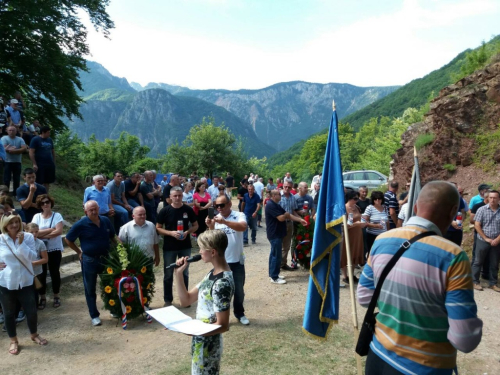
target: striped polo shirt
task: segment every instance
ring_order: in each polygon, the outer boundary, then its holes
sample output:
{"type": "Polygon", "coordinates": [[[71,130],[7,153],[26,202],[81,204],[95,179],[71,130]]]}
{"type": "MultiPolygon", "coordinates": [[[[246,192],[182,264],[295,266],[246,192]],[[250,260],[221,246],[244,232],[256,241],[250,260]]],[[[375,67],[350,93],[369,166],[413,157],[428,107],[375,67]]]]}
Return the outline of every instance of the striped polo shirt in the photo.
{"type": "Polygon", "coordinates": [[[465,252],[458,246],[442,237],[440,231],[431,221],[418,217],[411,217],[405,227],[392,230],[378,236],[372,248],[370,256],[361,276],[357,291],[359,304],[368,306],[381,273],[388,261],[398,250],[403,242],[424,231],[432,230],[439,234],[426,237],[415,243],[405,252],[385,279],[377,305],[379,309],[374,337],[370,346],[373,352],[397,370],[405,374],[451,374],[456,365],[457,349],[464,352],[470,352],[479,344],[482,334],[482,322],[477,316],[477,308],[474,298],[470,262],[465,252]]]}

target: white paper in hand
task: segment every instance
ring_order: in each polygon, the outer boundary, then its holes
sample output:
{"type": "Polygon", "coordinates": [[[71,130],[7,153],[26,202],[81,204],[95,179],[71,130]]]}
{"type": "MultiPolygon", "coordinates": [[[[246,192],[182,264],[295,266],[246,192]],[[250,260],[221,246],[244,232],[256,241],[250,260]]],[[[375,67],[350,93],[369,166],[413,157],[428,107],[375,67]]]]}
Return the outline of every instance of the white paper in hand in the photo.
{"type": "Polygon", "coordinates": [[[192,318],[183,313],[173,306],[167,307],[148,311],[148,314],[168,329],[173,331],[191,335],[202,335],[212,331],[220,327],[220,325],[208,324],[192,318]]]}

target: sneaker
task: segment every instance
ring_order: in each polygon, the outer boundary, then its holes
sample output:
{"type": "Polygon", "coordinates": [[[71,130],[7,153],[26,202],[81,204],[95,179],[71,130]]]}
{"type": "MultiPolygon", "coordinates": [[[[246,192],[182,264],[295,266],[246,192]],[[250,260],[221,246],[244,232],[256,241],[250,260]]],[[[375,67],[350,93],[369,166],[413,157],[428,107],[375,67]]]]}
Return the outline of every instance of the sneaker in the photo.
{"type": "Polygon", "coordinates": [[[252,241],[252,245],[256,245],[256,241],[252,241]]]}
{"type": "Polygon", "coordinates": [[[282,265],[281,268],[282,269],[288,271],[295,271],[295,269],[285,264],[286,265],[282,265]]]}
{"type": "Polygon", "coordinates": [[[22,310],[20,310],[17,319],[16,317],[16,322],[18,323],[24,321],[26,317],[25,314],[26,313],[22,310]]]}
{"type": "Polygon", "coordinates": [[[275,279],[272,279],[271,277],[271,283],[278,284],[286,284],[286,280],[280,279],[279,277],[275,279]]]}
{"type": "Polygon", "coordinates": [[[250,323],[247,317],[245,316],[243,316],[239,318],[239,322],[244,325],[249,325],[250,323]]]}
{"type": "Polygon", "coordinates": [[[172,306],[172,302],[171,301],[167,301],[164,303],[164,307],[167,307],[172,306]]]}
{"type": "Polygon", "coordinates": [[[244,247],[248,247],[249,246],[248,242],[245,242],[244,245],[244,247]]]}
{"type": "Polygon", "coordinates": [[[280,279],[285,280],[285,276],[284,276],[280,274],[278,277],[280,279]]]}
{"type": "Polygon", "coordinates": [[[487,288],[491,289],[496,292],[500,292],[500,288],[496,285],[492,285],[487,288]]]}
{"type": "Polygon", "coordinates": [[[479,291],[483,291],[483,289],[481,285],[479,284],[474,284],[474,289],[479,291]]]}
{"type": "Polygon", "coordinates": [[[0,312],[0,324],[4,323],[5,319],[4,318],[3,312],[0,312]]]}
{"type": "Polygon", "coordinates": [[[95,317],[97,318],[93,318],[91,321],[93,326],[100,326],[102,323],[99,317],[95,317]]]}
{"type": "Polygon", "coordinates": [[[262,228],[262,225],[258,225],[258,228],[262,228]]]}
{"type": "Polygon", "coordinates": [[[110,316],[113,318],[120,318],[120,316],[116,315],[118,314],[110,313],[110,316]]]}

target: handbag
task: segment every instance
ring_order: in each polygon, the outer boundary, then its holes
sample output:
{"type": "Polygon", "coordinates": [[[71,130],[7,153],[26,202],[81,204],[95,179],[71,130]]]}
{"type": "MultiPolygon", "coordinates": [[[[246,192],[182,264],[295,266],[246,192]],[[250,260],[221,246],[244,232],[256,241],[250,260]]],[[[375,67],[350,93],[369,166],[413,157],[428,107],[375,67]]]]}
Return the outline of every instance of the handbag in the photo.
{"type": "Polygon", "coordinates": [[[34,278],[34,285],[37,290],[42,288],[44,286],[43,285],[36,275],[22,262],[13,251],[3,236],[2,234],[2,237],[5,242],[5,243],[11,252],[14,256],[23,266],[34,278]]]}
{"type": "Polygon", "coordinates": [[[432,231],[427,231],[415,236],[409,240],[406,240],[384,268],[379,279],[365,316],[358,339],[356,347],[356,353],[361,356],[365,356],[369,353],[370,344],[373,339],[373,336],[375,332],[376,317],[377,313],[374,312],[381,290],[383,283],[385,279],[396,263],[403,254],[411,245],[413,243],[425,237],[432,235],[436,235],[436,233],[432,231]]]}
{"type": "MultiPolygon", "coordinates": [[[[49,251],[48,246],[49,239],[41,239],[42,241],[45,245],[47,249],[47,251],[48,249],[49,251]]],[[[54,217],[54,213],[52,213],[52,215],[50,223],[48,228],[52,228],[52,225],[54,217]]]]}

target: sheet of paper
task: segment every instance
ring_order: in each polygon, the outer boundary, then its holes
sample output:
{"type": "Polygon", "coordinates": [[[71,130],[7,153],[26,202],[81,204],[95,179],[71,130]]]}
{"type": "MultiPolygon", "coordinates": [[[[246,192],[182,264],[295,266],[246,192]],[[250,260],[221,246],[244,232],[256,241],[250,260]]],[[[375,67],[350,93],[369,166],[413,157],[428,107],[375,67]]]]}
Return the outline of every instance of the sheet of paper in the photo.
{"type": "Polygon", "coordinates": [[[151,310],[149,310],[148,314],[160,323],[170,330],[190,335],[201,335],[212,331],[220,327],[220,325],[208,324],[192,318],[182,312],[173,306],[151,310]]]}

